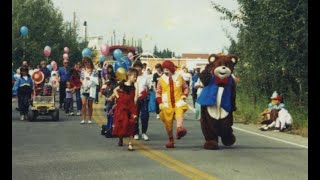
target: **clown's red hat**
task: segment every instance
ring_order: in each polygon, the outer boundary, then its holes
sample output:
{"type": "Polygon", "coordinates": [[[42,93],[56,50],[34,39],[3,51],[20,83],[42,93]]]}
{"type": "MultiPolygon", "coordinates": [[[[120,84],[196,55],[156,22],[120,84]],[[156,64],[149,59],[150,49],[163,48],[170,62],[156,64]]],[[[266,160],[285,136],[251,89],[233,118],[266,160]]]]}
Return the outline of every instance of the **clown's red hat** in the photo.
{"type": "Polygon", "coordinates": [[[165,68],[170,69],[168,70],[172,73],[174,73],[176,69],[174,63],[172,61],[168,60],[167,60],[163,62],[162,65],[163,70],[165,68]]]}

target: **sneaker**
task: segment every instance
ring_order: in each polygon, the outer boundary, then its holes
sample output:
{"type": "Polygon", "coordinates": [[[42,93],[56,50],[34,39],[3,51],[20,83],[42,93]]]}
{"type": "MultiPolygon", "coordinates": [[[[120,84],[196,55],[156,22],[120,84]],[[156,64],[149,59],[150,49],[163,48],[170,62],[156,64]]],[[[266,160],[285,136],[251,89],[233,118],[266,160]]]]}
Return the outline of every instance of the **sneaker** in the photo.
{"type": "Polygon", "coordinates": [[[86,123],[85,122],[85,120],[83,120],[79,123],[82,124],[86,123]]]}
{"type": "Polygon", "coordinates": [[[28,115],[24,115],[24,120],[28,120],[28,115]]]}
{"type": "Polygon", "coordinates": [[[23,121],[25,116],[23,115],[21,115],[20,118],[21,121],[23,121]]]}
{"type": "Polygon", "coordinates": [[[160,117],[158,113],[156,117],[158,120],[160,117]]]}
{"type": "Polygon", "coordinates": [[[72,112],[70,112],[69,115],[72,116],[75,114],[72,112]]]}
{"type": "Polygon", "coordinates": [[[134,139],[137,140],[139,140],[139,135],[137,133],[135,136],[134,134],[134,139]]]}
{"type": "Polygon", "coordinates": [[[81,112],[79,111],[75,114],[78,116],[82,115],[81,114],[81,112]]]}
{"type": "Polygon", "coordinates": [[[92,124],[92,121],[90,120],[88,120],[88,124],[92,124]]]}
{"type": "Polygon", "coordinates": [[[149,139],[148,136],[144,133],[142,135],[142,139],[146,141],[150,140],[149,139]]]}

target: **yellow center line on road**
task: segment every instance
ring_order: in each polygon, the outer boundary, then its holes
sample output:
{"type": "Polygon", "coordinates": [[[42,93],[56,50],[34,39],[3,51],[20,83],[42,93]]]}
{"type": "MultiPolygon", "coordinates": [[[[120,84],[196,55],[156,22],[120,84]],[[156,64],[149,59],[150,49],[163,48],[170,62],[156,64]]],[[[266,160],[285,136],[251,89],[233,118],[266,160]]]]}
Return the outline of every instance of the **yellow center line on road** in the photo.
{"type": "MultiPolygon", "coordinates": [[[[191,179],[200,179],[217,180],[217,178],[204,172],[193,167],[185,164],[184,163],[173,158],[159,151],[155,150],[148,146],[138,141],[134,140],[134,145],[136,145],[136,150],[140,153],[151,159],[156,161],[173,170],[191,179]]],[[[94,116],[96,117],[95,120],[101,128],[102,124],[106,122],[106,118],[104,116],[101,112],[102,106],[100,102],[99,104],[98,104],[94,106],[95,112],[96,112],[94,116]],[[101,126],[100,122],[102,122],[101,126]]],[[[124,141],[125,145],[129,143],[129,139],[126,138],[124,141]]]]}

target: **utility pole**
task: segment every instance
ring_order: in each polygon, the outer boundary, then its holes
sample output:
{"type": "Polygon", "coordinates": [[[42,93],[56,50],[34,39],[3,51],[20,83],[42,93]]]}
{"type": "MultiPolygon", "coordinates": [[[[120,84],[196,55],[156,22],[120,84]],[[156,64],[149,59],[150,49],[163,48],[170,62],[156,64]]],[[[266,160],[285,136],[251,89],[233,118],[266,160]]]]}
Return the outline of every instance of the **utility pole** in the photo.
{"type": "Polygon", "coordinates": [[[85,33],[85,42],[87,42],[87,21],[84,21],[85,33]]]}
{"type": "Polygon", "coordinates": [[[113,30],[114,42],[115,45],[116,43],[116,37],[115,30],[113,30]]]}

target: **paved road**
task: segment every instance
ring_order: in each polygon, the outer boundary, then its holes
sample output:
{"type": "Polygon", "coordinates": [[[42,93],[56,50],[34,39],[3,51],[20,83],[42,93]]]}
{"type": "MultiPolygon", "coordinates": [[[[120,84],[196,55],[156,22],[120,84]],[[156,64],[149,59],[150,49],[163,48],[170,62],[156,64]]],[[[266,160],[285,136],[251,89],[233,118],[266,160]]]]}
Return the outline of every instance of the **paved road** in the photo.
{"type": "Polygon", "coordinates": [[[136,141],[135,151],[129,152],[126,146],[118,147],[116,138],[106,138],[100,135],[100,126],[105,120],[102,109],[102,104],[94,105],[95,111],[94,124],[80,125],[80,116],[67,116],[60,110],[60,122],[55,122],[44,118],[35,122],[20,121],[18,113],[15,109],[17,101],[13,101],[12,106],[12,179],[17,180],[31,179],[66,180],[145,179],[189,179],[256,180],[278,180],[295,180],[308,179],[308,139],[295,135],[272,132],[262,132],[252,125],[235,124],[234,129],[237,140],[236,144],[231,148],[223,147],[216,151],[206,150],[202,148],[204,141],[199,122],[194,119],[195,114],[190,110],[186,115],[185,126],[188,131],[187,136],[176,142],[176,148],[167,150],[164,146],[167,142],[165,131],[161,122],[155,118],[155,114],[151,113],[148,132],[150,141],[136,141]]]}

